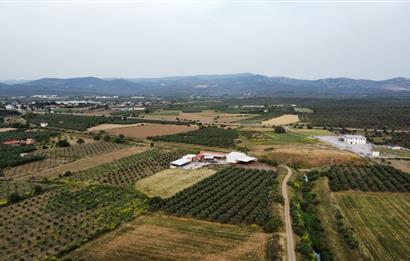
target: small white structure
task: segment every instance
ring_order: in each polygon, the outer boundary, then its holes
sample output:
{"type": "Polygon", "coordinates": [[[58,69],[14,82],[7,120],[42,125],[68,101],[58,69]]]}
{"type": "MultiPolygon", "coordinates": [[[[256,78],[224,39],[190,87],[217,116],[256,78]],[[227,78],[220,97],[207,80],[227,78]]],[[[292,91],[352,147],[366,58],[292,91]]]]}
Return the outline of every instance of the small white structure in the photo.
{"type": "Polygon", "coordinates": [[[232,152],[226,155],[226,159],[227,163],[247,163],[255,161],[257,161],[257,159],[253,157],[248,156],[244,153],[238,152],[232,152]]]}
{"type": "Polygon", "coordinates": [[[372,157],[380,157],[380,152],[378,151],[372,151],[372,157]]]}
{"type": "Polygon", "coordinates": [[[343,135],[343,139],[345,143],[352,145],[359,144],[366,144],[366,137],[365,137],[361,135],[343,135]]]}
{"type": "Polygon", "coordinates": [[[44,128],[48,126],[48,123],[46,122],[42,122],[41,121],[40,126],[44,128]]]}

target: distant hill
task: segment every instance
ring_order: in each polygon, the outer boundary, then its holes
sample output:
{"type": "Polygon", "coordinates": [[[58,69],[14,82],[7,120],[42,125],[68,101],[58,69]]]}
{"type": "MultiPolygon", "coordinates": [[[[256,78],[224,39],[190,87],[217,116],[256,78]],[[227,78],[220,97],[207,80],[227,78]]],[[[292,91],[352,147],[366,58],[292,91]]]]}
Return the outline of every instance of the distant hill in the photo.
{"type": "Polygon", "coordinates": [[[105,79],[93,77],[73,78],[68,79],[48,78],[14,84],[0,83],[0,96],[32,95],[37,94],[78,95],[141,95],[182,96],[199,95],[222,96],[266,96],[299,97],[370,96],[379,95],[384,96],[410,95],[410,78],[396,78],[380,81],[344,78],[331,78],[315,80],[304,80],[281,77],[271,77],[248,73],[240,74],[218,75],[178,76],[174,77],[156,78],[114,79],[105,79]]]}

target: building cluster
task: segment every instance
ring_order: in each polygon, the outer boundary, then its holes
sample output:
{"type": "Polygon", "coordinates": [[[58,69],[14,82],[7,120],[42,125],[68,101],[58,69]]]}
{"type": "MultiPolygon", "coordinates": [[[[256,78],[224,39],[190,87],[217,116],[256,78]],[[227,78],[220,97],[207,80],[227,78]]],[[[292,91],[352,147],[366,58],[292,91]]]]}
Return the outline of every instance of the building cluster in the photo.
{"type": "Polygon", "coordinates": [[[202,151],[197,154],[188,154],[170,163],[170,168],[185,168],[189,169],[198,168],[206,165],[215,164],[231,164],[240,163],[245,164],[257,161],[257,159],[253,157],[249,156],[244,153],[240,152],[232,152],[228,153],[207,151],[202,151]]]}

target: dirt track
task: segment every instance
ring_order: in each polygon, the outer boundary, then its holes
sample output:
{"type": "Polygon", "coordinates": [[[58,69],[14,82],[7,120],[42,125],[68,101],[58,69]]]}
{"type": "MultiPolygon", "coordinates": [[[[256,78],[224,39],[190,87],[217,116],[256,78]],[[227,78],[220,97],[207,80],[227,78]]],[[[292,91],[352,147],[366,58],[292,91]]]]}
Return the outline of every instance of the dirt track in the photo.
{"type": "Polygon", "coordinates": [[[289,167],[285,166],[288,172],[282,182],[282,192],[284,200],[285,214],[285,225],[286,229],[287,247],[287,253],[288,261],[296,261],[296,257],[295,250],[293,234],[291,219],[290,214],[290,208],[289,199],[288,195],[287,184],[289,180],[292,175],[292,171],[289,167]]]}

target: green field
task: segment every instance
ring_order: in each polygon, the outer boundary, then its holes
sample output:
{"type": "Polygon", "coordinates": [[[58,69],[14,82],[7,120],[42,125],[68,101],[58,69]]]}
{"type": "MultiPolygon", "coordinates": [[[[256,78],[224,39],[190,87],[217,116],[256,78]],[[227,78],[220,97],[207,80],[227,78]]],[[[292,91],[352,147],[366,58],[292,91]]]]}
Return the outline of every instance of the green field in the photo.
{"type": "Polygon", "coordinates": [[[292,128],[288,128],[289,132],[294,133],[301,135],[308,136],[324,136],[335,135],[334,133],[324,129],[304,129],[292,128]]]}
{"type": "Polygon", "coordinates": [[[345,215],[359,238],[360,243],[367,249],[370,256],[375,260],[385,261],[390,260],[409,260],[410,252],[410,194],[400,194],[374,193],[370,194],[360,193],[336,193],[336,198],[345,215]]]}

